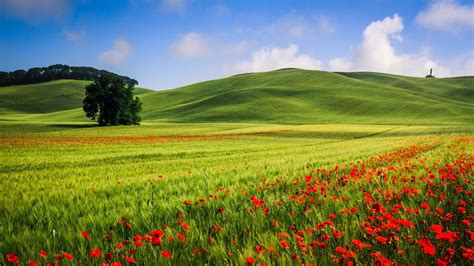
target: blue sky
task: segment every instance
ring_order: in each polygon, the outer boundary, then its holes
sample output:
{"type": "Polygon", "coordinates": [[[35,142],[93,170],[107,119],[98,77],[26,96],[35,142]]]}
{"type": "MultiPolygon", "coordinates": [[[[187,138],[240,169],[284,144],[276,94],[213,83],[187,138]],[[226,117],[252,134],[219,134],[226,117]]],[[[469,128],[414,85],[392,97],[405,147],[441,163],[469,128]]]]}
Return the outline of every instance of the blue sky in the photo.
{"type": "Polygon", "coordinates": [[[140,86],[156,89],[168,89],[200,81],[228,76],[239,73],[265,71],[286,67],[294,67],[332,71],[375,71],[418,76],[424,76],[432,66],[436,76],[474,75],[474,1],[449,0],[433,1],[393,1],[381,0],[351,1],[333,0],[329,1],[245,0],[226,1],[222,0],[102,0],[0,0],[0,70],[7,71],[59,63],[77,66],[91,66],[112,71],[135,78],[140,82],[140,86]]]}

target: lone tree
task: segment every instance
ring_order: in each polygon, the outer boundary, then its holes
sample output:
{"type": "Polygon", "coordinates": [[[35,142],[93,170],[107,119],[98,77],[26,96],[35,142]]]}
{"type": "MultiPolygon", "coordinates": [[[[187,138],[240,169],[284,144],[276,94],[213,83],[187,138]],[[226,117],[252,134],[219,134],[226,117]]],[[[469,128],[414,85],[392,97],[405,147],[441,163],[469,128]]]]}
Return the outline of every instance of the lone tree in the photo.
{"type": "Polygon", "coordinates": [[[142,105],[140,99],[134,96],[133,92],[134,90],[135,82],[127,84],[118,76],[109,74],[106,74],[101,76],[93,83],[86,86],[85,98],[83,100],[83,109],[88,117],[92,120],[97,120],[100,125],[134,125],[139,124],[141,118],[138,114],[142,109],[142,105]]]}

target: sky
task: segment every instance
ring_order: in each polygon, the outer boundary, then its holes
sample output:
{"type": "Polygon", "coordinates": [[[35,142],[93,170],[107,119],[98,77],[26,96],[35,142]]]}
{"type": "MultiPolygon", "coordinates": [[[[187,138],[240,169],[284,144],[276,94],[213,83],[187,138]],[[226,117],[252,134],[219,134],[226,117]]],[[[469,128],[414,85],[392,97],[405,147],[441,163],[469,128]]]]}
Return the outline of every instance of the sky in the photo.
{"type": "Polygon", "coordinates": [[[241,73],[267,71],[288,67],[329,71],[372,71],[415,76],[426,76],[433,67],[433,74],[438,77],[474,75],[474,0],[393,1],[383,0],[307,0],[295,1],[284,0],[95,0],[0,0],[0,71],[9,71],[60,64],[75,66],[90,66],[128,76],[138,80],[139,86],[158,90],[169,89],[211,79],[215,79],[241,73]]]}

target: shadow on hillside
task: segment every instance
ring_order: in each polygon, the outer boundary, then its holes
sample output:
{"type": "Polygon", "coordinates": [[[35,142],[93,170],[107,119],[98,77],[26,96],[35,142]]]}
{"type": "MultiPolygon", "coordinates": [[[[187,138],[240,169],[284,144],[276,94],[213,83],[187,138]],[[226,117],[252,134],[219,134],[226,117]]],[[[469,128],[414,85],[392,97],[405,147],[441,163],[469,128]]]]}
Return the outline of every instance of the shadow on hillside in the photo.
{"type": "Polygon", "coordinates": [[[97,124],[50,124],[51,127],[62,128],[70,129],[81,128],[86,128],[99,127],[99,125],[97,124]]]}

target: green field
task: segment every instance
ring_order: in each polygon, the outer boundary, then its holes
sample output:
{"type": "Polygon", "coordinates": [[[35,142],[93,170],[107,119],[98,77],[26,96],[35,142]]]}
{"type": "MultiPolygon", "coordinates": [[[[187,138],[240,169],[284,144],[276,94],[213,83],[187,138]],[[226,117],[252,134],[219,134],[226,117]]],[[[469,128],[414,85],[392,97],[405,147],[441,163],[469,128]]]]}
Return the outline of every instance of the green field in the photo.
{"type": "Polygon", "coordinates": [[[248,257],[269,265],[315,263],[322,265],[354,262],[362,265],[386,259],[404,264],[433,264],[438,259],[469,265],[464,255],[472,244],[472,227],[463,220],[472,222],[474,149],[474,78],[424,79],[374,73],[335,73],[289,69],[264,73],[240,75],[166,91],[137,90],[144,104],[143,123],[139,126],[99,127],[85,119],[80,109],[83,81],[57,81],[41,84],[0,88],[0,189],[0,265],[7,264],[6,254],[17,254],[22,265],[32,259],[41,263],[57,261],[63,264],[85,265],[119,261],[125,264],[128,256],[141,264],[205,265],[245,264],[248,257]],[[429,229],[432,224],[441,224],[445,233],[454,235],[453,242],[440,238],[429,229]],[[430,255],[420,247],[426,239],[435,244],[436,255],[430,255]],[[163,230],[160,246],[152,244],[153,230],[163,230]],[[372,246],[359,249],[355,247],[354,238],[372,246]],[[65,252],[74,255],[74,260],[54,257],[65,252]],[[103,253],[97,259],[89,253],[96,247],[103,253]],[[367,224],[384,230],[369,234],[367,224]],[[457,251],[448,258],[443,257],[451,247],[457,251]],[[172,260],[159,253],[165,250],[173,254],[172,260]],[[48,251],[47,259],[39,257],[38,251],[48,251]],[[110,251],[115,255],[109,262],[104,255],[110,251]],[[381,202],[382,210],[375,211],[374,202],[381,202]],[[402,221],[412,221],[413,228],[405,226],[402,221]],[[402,211],[394,210],[397,203],[403,205],[402,211]],[[87,240],[82,236],[83,230],[91,235],[87,240]],[[381,236],[388,238],[388,243],[382,244],[381,236]],[[443,209],[443,214],[437,214],[435,208],[443,209]]]}

